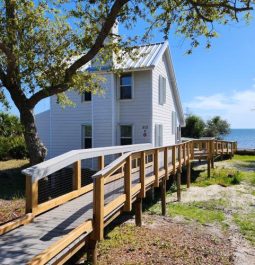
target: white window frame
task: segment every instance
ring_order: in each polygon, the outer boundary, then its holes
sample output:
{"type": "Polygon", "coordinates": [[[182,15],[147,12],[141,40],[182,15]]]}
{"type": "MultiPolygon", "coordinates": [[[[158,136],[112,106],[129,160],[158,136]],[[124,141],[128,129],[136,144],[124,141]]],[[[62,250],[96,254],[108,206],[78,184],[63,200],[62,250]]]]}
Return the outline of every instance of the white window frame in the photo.
{"type": "Polygon", "coordinates": [[[121,101],[129,101],[133,100],[134,96],[134,76],[133,72],[127,72],[122,74],[121,74],[119,78],[118,79],[118,99],[121,101]],[[124,87],[122,86],[121,85],[121,77],[124,75],[130,75],[131,77],[131,98],[126,99],[122,99],[121,96],[121,87],[124,87]]]}
{"type": "Polygon", "coordinates": [[[92,100],[92,92],[90,91],[84,91],[81,96],[81,101],[86,103],[90,103],[92,100]],[[91,100],[85,100],[85,93],[91,93],[91,100]]]}
{"type": "Polygon", "coordinates": [[[82,138],[81,136],[82,149],[88,149],[93,148],[93,128],[91,124],[82,124],[81,129],[81,134],[82,138]],[[85,130],[86,126],[90,126],[91,128],[91,137],[86,137],[85,132],[85,130]],[[91,146],[90,148],[86,148],[85,145],[85,138],[87,138],[91,139],[91,146]]]}
{"type": "Polygon", "coordinates": [[[158,97],[159,105],[164,105],[166,102],[166,78],[164,76],[160,75],[159,74],[159,78],[158,93],[158,97]]]}
{"type": "Polygon", "coordinates": [[[119,127],[119,141],[120,145],[122,145],[121,143],[121,139],[130,139],[130,137],[122,137],[121,134],[121,127],[123,126],[127,126],[131,127],[131,135],[132,133],[131,138],[131,144],[134,144],[134,138],[133,140],[134,134],[134,126],[131,124],[120,124],[119,127]]]}

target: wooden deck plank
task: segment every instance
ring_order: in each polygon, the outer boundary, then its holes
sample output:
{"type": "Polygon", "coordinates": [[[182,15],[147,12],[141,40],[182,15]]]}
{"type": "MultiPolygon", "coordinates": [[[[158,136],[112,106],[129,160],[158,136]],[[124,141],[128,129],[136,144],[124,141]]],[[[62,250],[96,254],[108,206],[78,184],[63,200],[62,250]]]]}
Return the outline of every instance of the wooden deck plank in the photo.
{"type": "MultiPolygon", "coordinates": [[[[35,218],[34,222],[18,228],[5,234],[0,237],[0,264],[25,264],[34,256],[38,254],[47,247],[51,245],[88,219],[92,218],[92,192],[83,195],[40,215],[35,218]]],[[[106,204],[112,201],[120,195],[124,193],[123,178],[105,185],[106,204]]],[[[133,178],[136,179],[135,183],[137,182],[138,174],[136,174],[137,176],[133,178]]]]}

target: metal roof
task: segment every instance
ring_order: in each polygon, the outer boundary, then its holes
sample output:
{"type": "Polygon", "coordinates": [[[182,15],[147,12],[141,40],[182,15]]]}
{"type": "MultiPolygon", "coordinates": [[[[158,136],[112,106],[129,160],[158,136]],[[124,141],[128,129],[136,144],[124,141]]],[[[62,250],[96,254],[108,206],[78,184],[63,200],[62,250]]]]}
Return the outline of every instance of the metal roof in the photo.
{"type": "Polygon", "coordinates": [[[164,43],[159,43],[140,46],[134,47],[131,52],[132,53],[124,53],[122,57],[122,62],[118,64],[115,64],[115,68],[118,69],[124,69],[122,70],[141,68],[146,68],[150,67],[155,66],[155,60],[164,48],[166,43],[162,42],[164,43]]]}
{"type": "MultiPolygon", "coordinates": [[[[119,57],[121,58],[121,62],[117,63],[115,59],[117,58],[113,59],[114,63],[114,68],[117,70],[127,70],[144,69],[152,67],[156,65],[157,58],[160,57],[168,46],[168,42],[161,42],[163,43],[158,43],[146,45],[138,46],[134,47],[131,51],[128,52],[120,51],[119,57]]],[[[80,68],[80,71],[85,71],[85,70],[93,72],[98,71],[107,71],[111,70],[111,66],[110,65],[98,66],[93,66],[91,62],[80,68]]]]}

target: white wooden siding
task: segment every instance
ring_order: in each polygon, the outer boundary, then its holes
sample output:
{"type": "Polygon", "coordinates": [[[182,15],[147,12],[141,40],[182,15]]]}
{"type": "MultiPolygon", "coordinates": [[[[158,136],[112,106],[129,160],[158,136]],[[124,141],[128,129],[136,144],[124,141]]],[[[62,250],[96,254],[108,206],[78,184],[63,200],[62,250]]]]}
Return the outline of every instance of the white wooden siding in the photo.
{"type": "Polygon", "coordinates": [[[48,151],[47,157],[50,156],[50,142],[51,144],[50,131],[51,126],[50,117],[50,110],[47,110],[45,111],[35,115],[36,124],[38,132],[38,134],[41,140],[47,149],[48,151]]]}
{"type": "MultiPolygon", "coordinates": [[[[176,111],[175,109],[172,91],[169,81],[170,79],[169,71],[168,70],[165,55],[160,60],[158,64],[153,71],[153,79],[152,77],[153,85],[153,114],[152,118],[153,122],[153,127],[155,128],[156,124],[163,124],[163,145],[174,144],[176,140],[175,136],[172,132],[172,111],[176,111]],[[162,105],[159,104],[159,76],[161,75],[166,78],[166,103],[162,105]]],[[[153,135],[153,143],[155,146],[155,129],[152,129],[153,135]]]]}
{"type": "MultiPolygon", "coordinates": [[[[133,77],[133,98],[130,100],[116,100],[119,101],[119,118],[117,132],[117,145],[120,141],[119,125],[124,124],[133,125],[133,144],[144,143],[152,143],[152,88],[151,90],[152,83],[152,74],[151,70],[146,70],[148,71],[133,72],[132,79],[133,77]]],[[[119,89],[118,85],[116,89],[119,89]]]]}
{"type": "Polygon", "coordinates": [[[46,157],[48,158],[53,157],[64,153],[68,151],[81,148],[82,141],[81,138],[82,129],[81,124],[92,124],[92,119],[91,102],[81,102],[81,95],[74,92],[69,92],[68,95],[73,102],[77,105],[74,107],[67,107],[63,108],[58,104],[56,102],[56,97],[51,97],[51,112],[52,144],[51,148],[50,157],[46,157]]]}

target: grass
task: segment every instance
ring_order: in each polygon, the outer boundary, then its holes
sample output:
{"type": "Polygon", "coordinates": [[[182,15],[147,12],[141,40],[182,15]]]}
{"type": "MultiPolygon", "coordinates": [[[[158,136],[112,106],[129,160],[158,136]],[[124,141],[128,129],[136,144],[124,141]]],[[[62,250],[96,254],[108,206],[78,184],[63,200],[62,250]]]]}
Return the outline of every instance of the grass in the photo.
{"type": "Polygon", "coordinates": [[[234,220],[235,222],[238,226],[243,236],[248,240],[255,246],[255,212],[247,214],[235,214],[234,216],[234,220]]]}
{"type": "Polygon", "coordinates": [[[201,172],[199,176],[194,183],[194,185],[201,187],[205,187],[207,186],[216,184],[227,187],[227,186],[240,184],[242,177],[241,172],[233,168],[216,168],[211,170],[211,178],[208,178],[207,173],[208,172],[201,172]]]}
{"type": "MultiPolygon", "coordinates": [[[[181,203],[171,203],[167,205],[167,213],[168,215],[173,217],[178,216],[183,216],[185,219],[190,220],[194,220],[200,223],[201,224],[205,224],[218,222],[220,223],[224,221],[225,220],[225,216],[221,208],[220,207],[224,208],[225,204],[227,203],[223,200],[208,200],[210,201],[203,202],[181,203]]],[[[149,209],[149,212],[153,214],[160,214],[161,210],[160,204],[156,204],[149,209]]]]}
{"type": "Polygon", "coordinates": [[[129,225],[120,226],[116,227],[111,231],[107,234],[106,240],[100,242],[99,247],[101,254],[105,253],[114,248],[117,248],[125,245],[129,245],[131,249],[132,248],[135,248],[136,242],[135,237],[137,228],[138,230],[139,228],[137,227],[129,224],[129,225]]]}
{"type": "Polygon", "coordinates": [[[211,169],[211,178],[208,178],[206,171],[201,172],[196,180],[193,185],[203,187],[216,184],[227,187],[233,185],[238,185],[243,181],[247,182],[255,187],[255,156],[247,155],[235,155],[233,159],[225,162],[233,167],[226,166],[228,167],[216,167],[215,169],[211,169]]]}
{"type": "Polygon", "coordinates": [[[24,197],[25,185],[25,177],[21,172],[22,169],[28,166],[28,160],[10,160],[6,161],[0,161],[0,199],[5,199],[9,200],[12,199],[16,199],[24,197]]]}

